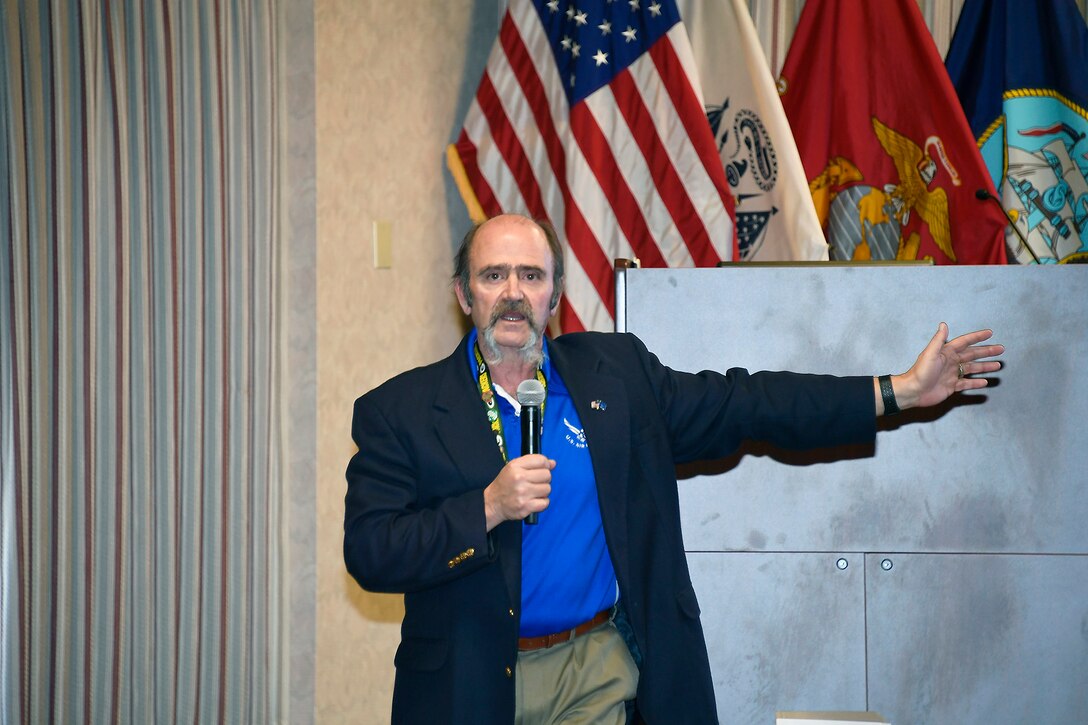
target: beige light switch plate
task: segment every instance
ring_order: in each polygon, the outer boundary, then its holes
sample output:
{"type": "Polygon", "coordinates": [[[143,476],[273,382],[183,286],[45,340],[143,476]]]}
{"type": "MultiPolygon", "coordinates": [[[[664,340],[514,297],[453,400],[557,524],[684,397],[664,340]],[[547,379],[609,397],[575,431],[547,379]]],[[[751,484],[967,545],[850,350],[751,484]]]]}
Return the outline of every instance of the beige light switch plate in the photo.
{"type": "Polygon", "coordinates": [[[392,222],[383,220],[373,221],[372,236],[372,242],[374,257],[374,267],[378,269],[388,269],[392,267],[392,222]]]}

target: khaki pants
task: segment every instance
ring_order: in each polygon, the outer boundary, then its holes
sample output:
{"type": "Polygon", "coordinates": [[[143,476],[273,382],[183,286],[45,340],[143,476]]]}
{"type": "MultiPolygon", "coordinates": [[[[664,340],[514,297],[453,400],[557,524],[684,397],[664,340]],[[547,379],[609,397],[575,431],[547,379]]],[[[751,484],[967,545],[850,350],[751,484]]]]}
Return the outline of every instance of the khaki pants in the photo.
{"type": "Polygon", "coordinates": [[[624,725],[626,721],[625,701],[635,698],[639,673],[624,641],[613,623],[609,622],[571,641],[548,648],[520,653],[516,667],[516,725],[549,725],[553,723],[599,725],[624,725]]]}

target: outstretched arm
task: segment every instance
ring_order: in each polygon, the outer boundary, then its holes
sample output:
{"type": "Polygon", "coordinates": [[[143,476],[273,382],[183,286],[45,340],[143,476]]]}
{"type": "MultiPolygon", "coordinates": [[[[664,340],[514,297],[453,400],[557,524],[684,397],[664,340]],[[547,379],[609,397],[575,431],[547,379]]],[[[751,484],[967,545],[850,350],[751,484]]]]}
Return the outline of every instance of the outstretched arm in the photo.
{"type": "MultiPolygon", "coordinates": [[[[957,392],[985,387],[988,380],[970,376],[993,372],[1001,368],[1001,362],[983,359],[1000,356],[1004,351],[1004,346],[999,344],[983,345],[992,335],[992,330],[980,330],[962,335],[949,341],[947,324],[941,322],[937,331],[910,369],[903,374],[890,376],[896,401],[900,410],[936,405],[957,392]]],[[[874,377],[874,391],[877,415],[884,415],[885,407],[878,380],[874,377]]]]}

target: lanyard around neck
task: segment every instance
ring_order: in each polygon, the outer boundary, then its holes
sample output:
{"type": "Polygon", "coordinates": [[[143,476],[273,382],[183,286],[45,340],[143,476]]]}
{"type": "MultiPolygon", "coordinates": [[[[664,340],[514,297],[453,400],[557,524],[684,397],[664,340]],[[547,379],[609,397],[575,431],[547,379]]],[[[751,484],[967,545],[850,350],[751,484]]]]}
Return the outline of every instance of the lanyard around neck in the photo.
{"type": "MultiPolygon", "coordinates": [[[[474,343],[474,355],[476,363],[477,383],[481,399],[484,403],[488,420],[504,462],[508,460],[505,445],[505,439],[500,416],[495,398],[495,393],[487,365],[480,351],[478,343],[474,343]]],[[[539,367],[536,371],[536,378],[546,390],[547,385],[544,375],[539,367]]],[[[544,406],[542,402],[541,409],[542,415],[544,406]]]]}

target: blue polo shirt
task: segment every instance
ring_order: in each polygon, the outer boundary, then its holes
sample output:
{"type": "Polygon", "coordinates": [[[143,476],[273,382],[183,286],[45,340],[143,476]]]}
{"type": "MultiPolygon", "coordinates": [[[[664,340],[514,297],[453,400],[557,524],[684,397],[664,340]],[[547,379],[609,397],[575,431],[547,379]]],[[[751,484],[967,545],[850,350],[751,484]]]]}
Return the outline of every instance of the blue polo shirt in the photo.
{"type": "MultiPolygon", "coordinates": [[[[555,461],[549,507],[539,514],[537,525],[522,524],[522,610],[519,636],[528,637],[549,634],[572,628],[615,604],[618,598],[618,584],[605,540],[591,458],[581,423],[568,390],[550,363],[545,340],[543,371],[547,389],[542,426],[541,452],[555,461]]],[[[498,390],[497,400],[508,457],[520,456],[521,446],[520,406],[516,405],[516,391],[498,390]]],[[[473,351],[477,333],[473,329],[469,342],[469,364],[474,376],[476,367],[473,351]]]]}

